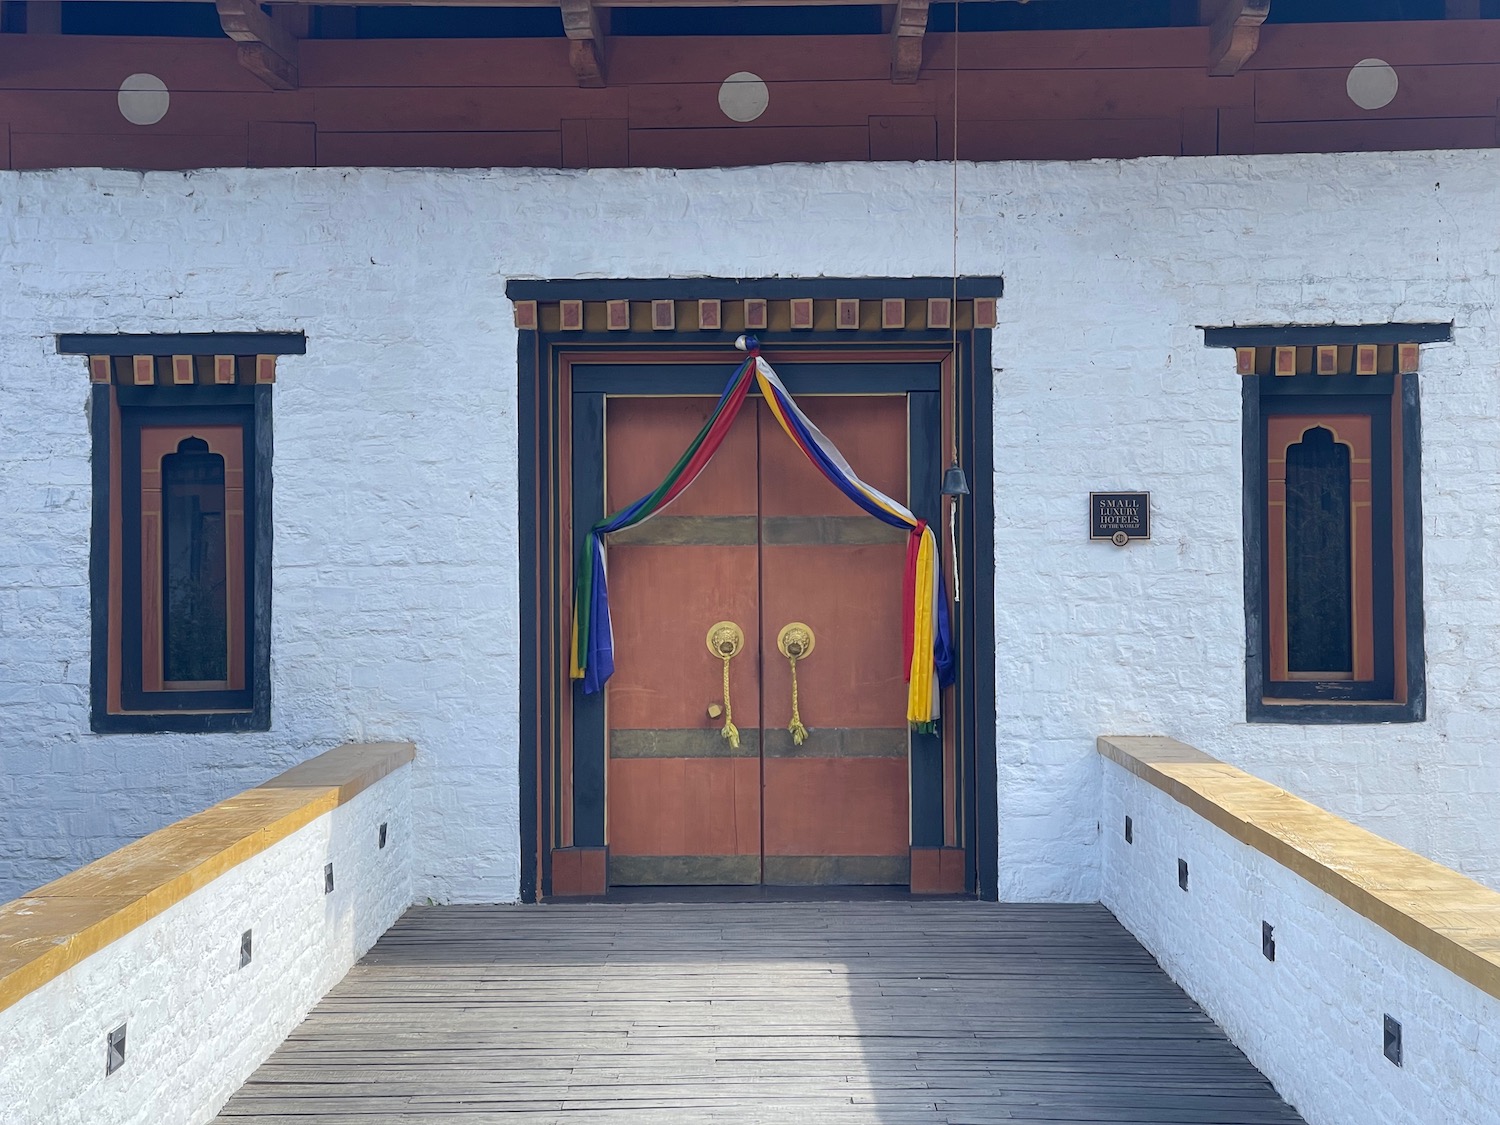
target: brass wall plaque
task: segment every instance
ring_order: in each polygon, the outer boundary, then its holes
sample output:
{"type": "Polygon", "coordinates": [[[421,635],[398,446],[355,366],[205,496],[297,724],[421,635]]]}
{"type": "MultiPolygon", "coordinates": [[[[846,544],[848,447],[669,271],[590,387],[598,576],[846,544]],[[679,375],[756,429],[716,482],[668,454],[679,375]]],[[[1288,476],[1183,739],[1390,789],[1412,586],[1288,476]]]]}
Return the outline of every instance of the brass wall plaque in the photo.
{"type": "Polygon", "coordinates": [[[1089,497],[1090,540],[1110,540],[1121,547],[1133,539],[1150,539],[1150,492],[1090,492],[1089,497]]]}

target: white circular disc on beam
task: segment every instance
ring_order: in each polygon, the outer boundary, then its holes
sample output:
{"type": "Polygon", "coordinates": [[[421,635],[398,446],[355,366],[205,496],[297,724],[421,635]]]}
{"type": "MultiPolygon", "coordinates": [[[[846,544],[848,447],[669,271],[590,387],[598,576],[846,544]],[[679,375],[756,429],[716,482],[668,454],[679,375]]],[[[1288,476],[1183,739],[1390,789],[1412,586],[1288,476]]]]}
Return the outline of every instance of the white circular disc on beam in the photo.
{"type": "Polygon", "coordinates": [[[144,73],[135,73],[126,78],[119,88],[118,105],[121,113],[129,123],[143,126],[156,124],[167,114],[170,104],[170,94],[164,82],[155,75],[144,73]]]}
{"type": "Polygon", "coordinates": [[[743,123],[757,120],[766,110],[769,103],[769,92],[766,83],[758,76],[749,72],[736,72],[728,77],[721,85],[718,96],[719,105],[723,113],[732,120],[743,123]]]}
{"type": "Polygon", "coordinates": [[[1366,110],[1376,110],[1387,106],[1395,97],[1399,88],[1399,79],[1395,70],[1385,61],[1374,58],[1367,58],[1356,64],[1349,72],[1346,87],[1349,98],[1359,107],[1366,110]]]}

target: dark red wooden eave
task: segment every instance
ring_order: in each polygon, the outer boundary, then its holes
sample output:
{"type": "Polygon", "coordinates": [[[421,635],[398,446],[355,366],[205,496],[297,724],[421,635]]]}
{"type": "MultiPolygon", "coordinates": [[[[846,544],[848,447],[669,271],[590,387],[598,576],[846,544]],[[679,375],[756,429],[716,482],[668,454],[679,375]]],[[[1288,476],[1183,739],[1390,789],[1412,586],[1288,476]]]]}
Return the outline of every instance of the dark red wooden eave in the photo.
{"type": "MultiPolygon", "coordinates": [[[[302,40],[298,45],[299,88],[274,91],[239,64],[235,42],[212,40],[0,35],[0,167],[110,166],[144,169],[219,166],[720,166],[792,161],[947,159],[953,152],[953,34],[927,34],[924,66],[916,83],[892,84],[888,36],[610,39],[607,87],[580,90],[568,40],[302,40]],[[172,92],[171,110],[156,126],[131,126],[115,104],[120,81],[136,71],[156,74],[172,92]],[[730,74],[745,69],[762,76],[770,88],[770,106],[755,123],[732,123],[718,108],[718,86],[730,74]]],[[[1233,77],[1207,75],[1210,28],[964,34],[958,46],[959,156],[995,160],[1494,147],[1500,86],[1500,20],[1386,24],[1286,25],[1263,27],[1258,50],[1233,77]],[[1344,90],[1350,66],[1371,56],[1391,63],[1402,83],[1396,99],[1382,110],[1361,110],[1344,90]]]]}

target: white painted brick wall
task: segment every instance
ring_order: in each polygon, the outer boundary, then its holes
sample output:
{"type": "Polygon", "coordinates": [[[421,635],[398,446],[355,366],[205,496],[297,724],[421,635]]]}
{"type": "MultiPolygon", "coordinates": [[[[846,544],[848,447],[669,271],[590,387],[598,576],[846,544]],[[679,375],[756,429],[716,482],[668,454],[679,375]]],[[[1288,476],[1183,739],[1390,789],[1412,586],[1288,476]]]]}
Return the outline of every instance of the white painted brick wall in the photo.
{"type": "Polygon", "coordinates": [[[1500,1001],[1437,964],[1265,855],[1227,835],[1153,786],[1110,761],[1103,759],[1105,848],[1101,899],[1312,1125],[1493,1125],[1500,1120],[1500,1001]],[[1383,1054],[1383,1020],[1387,1013],[1402,1024],[1403,1066],[1395,1067],[1383,1054]],[[1261,953],[1261,922],[1273,924],[1277,958],[1271,963],[1261,953]],[[1177,859],[1189,864],[1188,892],[1177,886],[1177,859]],[[1134,844],[1123,842],[1124,815],[1132,816],[1134,844]]]}
{"type": "Polygon", "coordinates": [[[411,902],[414,829],[411,813],[411,768],[403,766],[343,805],[241,864],[0,1013],[0,1125],[195,1125],[211,1120],[226,1101],[411,902]],[[106,1078],[106,1034],[124,1023],[127,1027],[125,1066],[106,1078]],[[240,968],[240,936],[253,930],[253,961],[240,968]],[[335,890],[324,894],[324,864],[334,863],[335,890]],[[388,823],[387,847],[378,847],[378,824],[388,823]]]}
{"type": "MultiPolygon", "coordinates": [[[[515,336],[503,290],[507,278],[945,275],[951,267],[949,171],[944,165],[855,165],[690,171],[231,171],[179,174],[78,171],[0,174],[4,264],[15,282],[0,303],[0,809],[0,894],[16,893],[344,740],[401,739],[423,746],[417,768],[418,894],[445,901],[511,900],[518,894],[515,336]],[[53,355],[54,332],[305,330],[310,354],[282,362],[275,397],[274,727],[260,735],[95,737],[87,732],[89,471],[83,360],[53,355]]],[[[996,339],[1000,888],[1007,899],[1098,898],[1097,733],[1127,731],[1178,736],[1420,852],[1500,887],[1500,844],[1490,811],[1500,796],[1500,568],[1490,545],[1500,539],[1500,386],[1497,382],[1500,158],[1481,151],[963,166],[960,270],[1007,278],[996,339]],[[1424,349],[1422,389],[1430,721],[1409,727],[1269,727],[1244,724],[1239,387],[1229,352],[1204,349],[1196,324],[1452,320],[1456,342],[1424,349]],[[1155,540],[1123,550],[1085,541],[1085,493],[1110,487],[1152,490],[1155,540]]]]}

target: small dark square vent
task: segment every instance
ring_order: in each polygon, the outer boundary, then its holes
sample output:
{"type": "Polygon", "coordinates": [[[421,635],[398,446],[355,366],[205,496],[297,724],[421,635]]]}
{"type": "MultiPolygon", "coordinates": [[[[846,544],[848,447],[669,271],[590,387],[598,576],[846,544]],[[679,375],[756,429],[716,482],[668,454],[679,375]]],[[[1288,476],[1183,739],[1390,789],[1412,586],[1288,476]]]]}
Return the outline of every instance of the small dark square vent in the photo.
{"type": "Polygon", "coordinates": [[[1276,958],[1276,948],[1274,934],[1274,927],[1268,922],[1262,921],[1262,952],[1266,960],[1275,962],[1276,958]]]}
{"type": "Polygon", "coordinates": [[[240,967],[244,968],[251,963],[253,954],[253,937],[251,928],[242,933],[240,948],[240,967]]]}
{"type": "Polygon", "coordinates": [[[1130,815],[1126,815],[1124,819],[1124,839],[1127,844],[1133,844],[1133,821],[1130,815]]]}
{"type": "Polygon", "coordinates": [[[1189,871],[1186,859],[1178,858],[1178,886],[1184,891],[1188,891],[1189,881],[1189,871]]]}
{"type": "Polygon", "coordinates": [[[1402,1025],[1387,1013],[1384,1017],[1383,1053],[1390,1062],[1399,1067],[1403,1066],[1402,1035],[1402,1025]]]}
{"type": "Polygon", "coordinates": [[[378,832],[378,845],[380,849],[384,849],[387,845],[388,833],[388,824],[383,822],[379,825],[378,832]]]}
{"type": "Polygon", "coordinates": [[[127,1025],[123,1024],[107,1034],[107,1047],[106,1076],[112,1074],[123,1066],[126,1056],[126,1035],[127,1025]]]}
{"type": "Polygon", "coordinates": [[[334,870],[333,863],[330,862],[325,865],[324,874],[324,886],[325,894],[332,893],[334,889],[334,870]]]}

